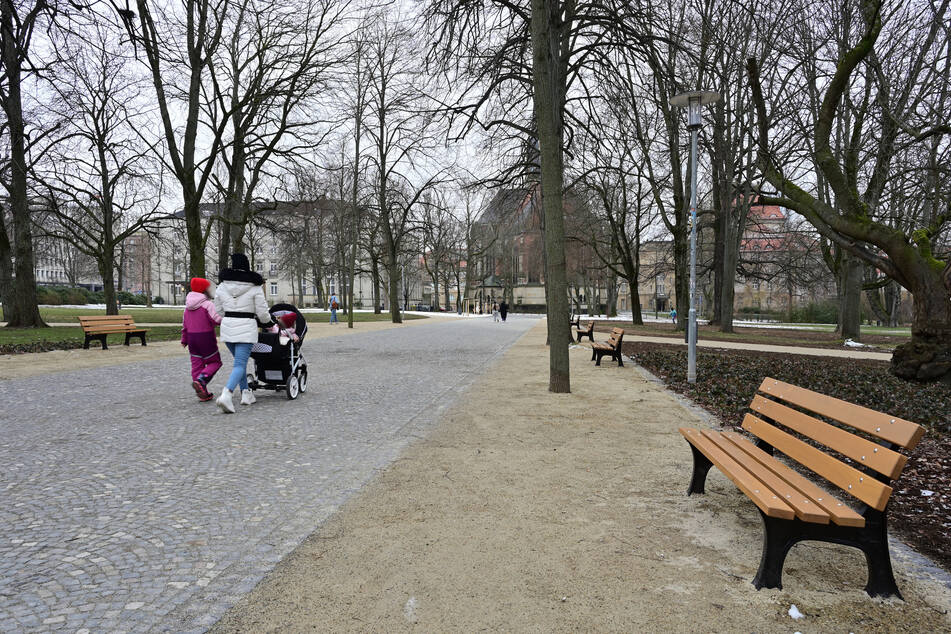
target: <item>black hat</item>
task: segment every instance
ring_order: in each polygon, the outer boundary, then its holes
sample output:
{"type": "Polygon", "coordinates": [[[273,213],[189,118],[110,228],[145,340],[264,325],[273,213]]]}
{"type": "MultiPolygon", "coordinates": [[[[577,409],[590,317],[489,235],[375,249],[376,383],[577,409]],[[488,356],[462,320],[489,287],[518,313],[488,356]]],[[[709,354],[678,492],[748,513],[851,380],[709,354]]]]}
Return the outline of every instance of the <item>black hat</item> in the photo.
{"type": "Polygon", "coordinates": [[[250,271],[250,266],[248,258],[242,253],[232,253],[230,257],[231,259],[231,269],[237,270],[250,271]]]}

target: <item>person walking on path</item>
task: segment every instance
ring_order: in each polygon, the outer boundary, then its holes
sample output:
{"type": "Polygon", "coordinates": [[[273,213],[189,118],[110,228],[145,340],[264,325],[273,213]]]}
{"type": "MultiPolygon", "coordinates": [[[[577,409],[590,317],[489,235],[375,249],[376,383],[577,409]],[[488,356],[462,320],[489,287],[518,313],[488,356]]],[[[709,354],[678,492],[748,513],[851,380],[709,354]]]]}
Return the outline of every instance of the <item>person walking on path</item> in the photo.
{"type": "Polygon", "coordinates": [[[223,320],[216,310],[210,295],[211,282],[205,278],[191,278],[190,286],[191,290],[186,297],[183,318],[181,344],[189,350],[191,363],[192,386],[201,402],[210,401],[214,396],[206,387],[222,365],[215,333],[215,326],[223,320]]]}
{"type": "Polygon", "coordinates": [[[673,323],[677,323],[677,312],[675,308],[672,308],[670,312],[670,316],[673,323]]]}
{"type": "Polygon", "coordinates": [[[499,311],[502,323],[505,322],[508,312],[508,306],[507,302],[503,299],[499,306],[499,311]]]}
{"type": "Polygon", "coordinates": [[[499,307],[497,303],[493,302],[492,307],[493,322],[499,322],[500,320],[500,316],[499,307]]]}
{"type": "Polygon", "coordinates": [[[220,271],[220,281],[215,294],[215,308],[223,317],[221,323],[221,337],[234,357],[234,365],[226,386],[217,400],[217,405],[226,413],[234,413],[233,391],[241,387],[241,405],[252,405],[256,400],[247,383],[247,365],[252,346],[258,341],[258,324],[267,327],[274,325],[268,310],[263,288],[264,281],[260,274],[251,271],[247,256],[234,252],[231,256],[231,267],[220,271]]]}
{"type": "Polygon", "coordinates": [[[330,319],[330,324],[334,324],[338,323],[337,312],[339,308],[339,304],[338,299],[335,293],[332,293],[329,301],[330,305],[330,310],[331,314],[330,319]]]}

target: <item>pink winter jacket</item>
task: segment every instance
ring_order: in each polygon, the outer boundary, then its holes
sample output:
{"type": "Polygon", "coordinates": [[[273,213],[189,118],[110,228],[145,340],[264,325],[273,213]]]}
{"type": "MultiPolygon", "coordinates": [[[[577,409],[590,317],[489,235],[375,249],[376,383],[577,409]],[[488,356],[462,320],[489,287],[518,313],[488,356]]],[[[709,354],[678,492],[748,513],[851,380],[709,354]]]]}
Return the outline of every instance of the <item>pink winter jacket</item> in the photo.
{"type": "Polygon", "coordinates": [[[182,331],[182,343],[186,345],[188,333],[213,332],[216,325],[221,323],[222,319],[215,309],[214,302],[203,293],[191,291],[186,297],[182,331]]]}

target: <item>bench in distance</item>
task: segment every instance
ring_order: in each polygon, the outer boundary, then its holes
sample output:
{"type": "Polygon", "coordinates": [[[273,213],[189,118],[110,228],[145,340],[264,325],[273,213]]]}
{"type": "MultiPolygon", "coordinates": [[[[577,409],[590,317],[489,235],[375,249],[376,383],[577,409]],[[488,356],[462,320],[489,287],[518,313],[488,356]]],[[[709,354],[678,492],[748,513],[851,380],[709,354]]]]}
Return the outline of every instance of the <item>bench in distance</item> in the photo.
{"type": "Polygon", "coordinates": [[[142,345],[146,346],[146,335],[148,329],[136,326],[133,318],[129,315],[98,315],[94,316],[81,316],[77,317],[85,335],[83,348],[88,349],[91,340],[96,339],[100,341],[103,350],[107,349],[107,335],[115,333],[125,333],[125,340],[124,345],[129,346],[131,337],[139,337],[142,345]]]}
{"type": "Polygon", "coordinates": [[[592,360],[596,360],[596,366],[600,366],[602,357],[606,355],[610,355],[611,359],[617,361],[619,367],[623,367],[621,355],[622,342],[625,330],[618,328],[613,328],[610,336],[608,340],[604,342],[596,342],[592,343],[592,349],[593,351],[592,360]]]}

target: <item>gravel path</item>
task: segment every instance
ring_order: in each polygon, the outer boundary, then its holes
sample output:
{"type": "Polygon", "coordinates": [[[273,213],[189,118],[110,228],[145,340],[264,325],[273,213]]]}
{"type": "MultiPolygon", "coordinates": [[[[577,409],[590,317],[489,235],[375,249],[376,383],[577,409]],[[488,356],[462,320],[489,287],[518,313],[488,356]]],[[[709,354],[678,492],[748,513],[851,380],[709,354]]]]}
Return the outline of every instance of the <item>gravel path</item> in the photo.
{"type": "MultiPolygon", "coordinates": [[[[188,384],[186,357],[44,375],[2,382],[4,405],[0,418],[0,526],[0,630],[204,631],[285,556],[415,438],[424,435],[457,394],[536,321],[515,318],[502,326],[486,320],[461,320],[360,335],[308,340],[304,349],[310,370],[308,392],[292,403],[279,393],[259,392],[258,403],[231,416],[221,415],[212,403],[198,404],[188,384]]],[[[219,388],[224,377],[218,376],[212,387],[219,388]]]]}

